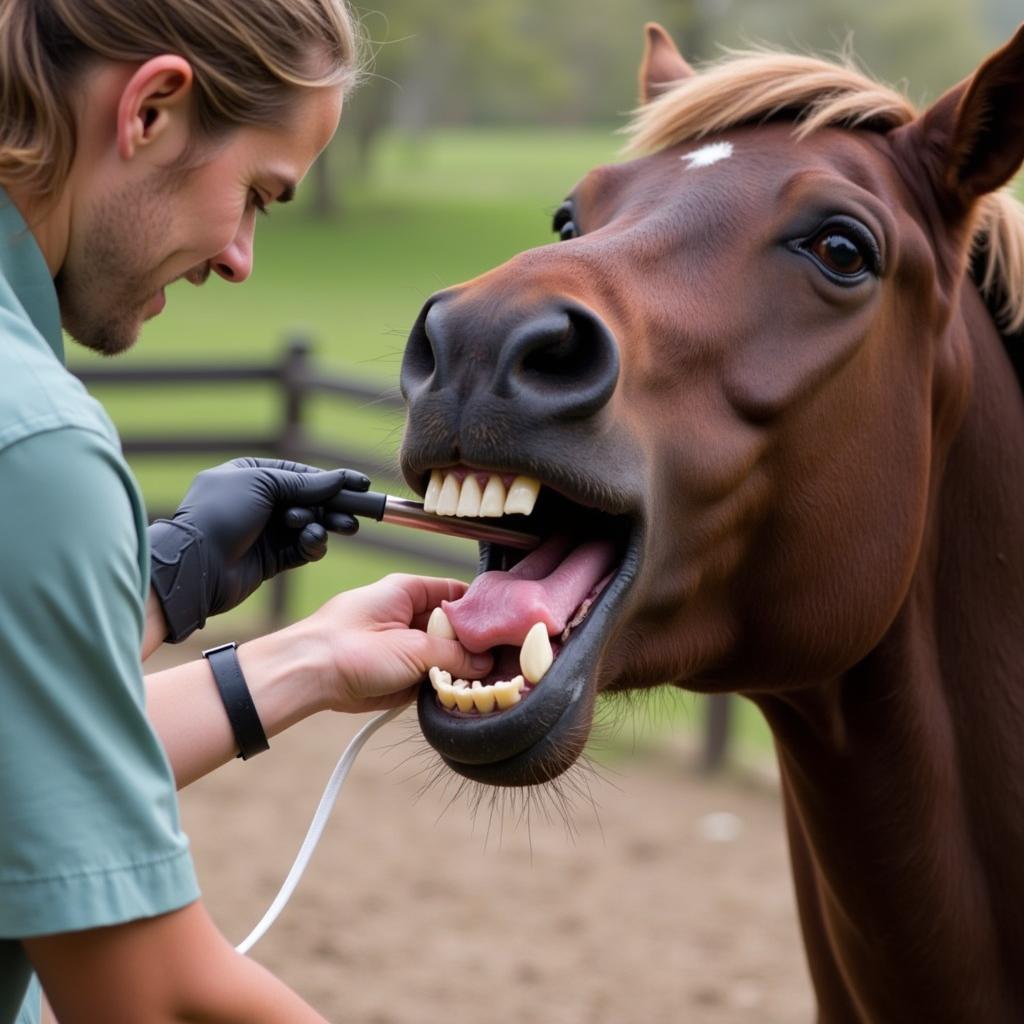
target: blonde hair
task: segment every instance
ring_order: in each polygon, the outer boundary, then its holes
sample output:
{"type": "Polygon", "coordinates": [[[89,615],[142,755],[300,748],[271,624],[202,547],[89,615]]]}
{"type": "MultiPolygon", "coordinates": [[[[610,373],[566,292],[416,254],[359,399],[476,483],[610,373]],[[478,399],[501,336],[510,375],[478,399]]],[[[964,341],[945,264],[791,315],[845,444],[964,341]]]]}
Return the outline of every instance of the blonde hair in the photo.
{"type": "MultiPolygon", "coordinates": [[[[905,95],[868,78],[845,57],[834,63],[817,57],[756,50],[733,52],[690,78],[683,79],[634,113],[626,131],[631,137],[626,151],[633,154],[650,153],[744,124],[757,123],[784,114],[794,119],[794,134],[799,140],[824,127],[865,128],[884,132],[914,120],[919,113],[905,95]]],[[[983,197],[972,243],[981,260],[979,285],[985,297],[998,306],[994,311],[1001,328],[1011,335],[1024,329],[1024,207],[1007,188],[983,197]]]]}
{"type": "Polygon", "coordinates": [[[360,65],[358,34],[345,0],[140,0],[0,0],[0,181],[42,197],[52,197],[65,181],[75,153],[74,91],[81,71],[98,59],[139,63],[166,52],[181,55],[193,66],[195,123],[201,136],[214,137],[237,126],[274,124],[283,119],[297,89],[354,84],[360,65]]]}

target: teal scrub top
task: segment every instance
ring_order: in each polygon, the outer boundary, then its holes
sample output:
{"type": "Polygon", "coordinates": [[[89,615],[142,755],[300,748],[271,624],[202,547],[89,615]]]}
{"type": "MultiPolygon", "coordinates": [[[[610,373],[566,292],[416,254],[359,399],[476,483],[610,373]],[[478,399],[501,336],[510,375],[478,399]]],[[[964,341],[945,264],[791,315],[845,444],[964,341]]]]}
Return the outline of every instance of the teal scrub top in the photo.
{"type": "Polygon", "coordinates": [[[25,997],[32,973],[19,939],[126,922],[182,908],[199,896],[187,840],[180,827],[173,778],[161,746],[146,717],[140,653],[149,580],[147,522],[140,493],[121,452],[116,430],[100,406],[65,368],[57,296],[43,256],[14,204],[0,189],[0,1024],[26,1024],[38,1020],[38,988],[25,997]]]}

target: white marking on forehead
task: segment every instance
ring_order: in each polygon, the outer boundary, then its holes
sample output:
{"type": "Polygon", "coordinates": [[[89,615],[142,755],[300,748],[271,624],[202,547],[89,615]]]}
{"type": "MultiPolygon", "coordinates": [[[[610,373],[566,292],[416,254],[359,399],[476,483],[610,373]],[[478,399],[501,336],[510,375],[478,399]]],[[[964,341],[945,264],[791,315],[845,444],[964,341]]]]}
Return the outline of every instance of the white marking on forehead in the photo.
{"type": "Polygon", "coordinates": [[[692,152],[683,155],[679,158],[688,163],[688,168],[706,167],[728,158],[733,154],[733,146],[731,142],[723,141],[705,145],[692,152]]]}

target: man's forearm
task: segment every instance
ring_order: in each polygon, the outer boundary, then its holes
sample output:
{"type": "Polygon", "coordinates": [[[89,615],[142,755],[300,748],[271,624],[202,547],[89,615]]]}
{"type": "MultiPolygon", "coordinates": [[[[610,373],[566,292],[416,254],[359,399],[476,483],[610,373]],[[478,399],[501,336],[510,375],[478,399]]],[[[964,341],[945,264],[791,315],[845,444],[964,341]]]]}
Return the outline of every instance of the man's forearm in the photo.
{"type": "MultiPolygon", "coordinates": [[[[236,756],[238,747],[208,663],[202,659],[146,676],[147,714],[165,749],[179,789],[236,756]]],[[[304,635],[302,623],[246,643],[238,648],[239,661],[266,735],[270,737],[329,705],[323,690],[319,646],[309,637],[304,635]]]]}
{"type": "Polygon", "coordinates": [[[102,928],[23,940],[23,945],[62,1024],[93,1024],[110,1021],[143,1021],[158,1024],[325,1024],[324,1019],[297,995],[258,964],[234,952],[216,929],[200,902],[170,913],[102,928]]]}

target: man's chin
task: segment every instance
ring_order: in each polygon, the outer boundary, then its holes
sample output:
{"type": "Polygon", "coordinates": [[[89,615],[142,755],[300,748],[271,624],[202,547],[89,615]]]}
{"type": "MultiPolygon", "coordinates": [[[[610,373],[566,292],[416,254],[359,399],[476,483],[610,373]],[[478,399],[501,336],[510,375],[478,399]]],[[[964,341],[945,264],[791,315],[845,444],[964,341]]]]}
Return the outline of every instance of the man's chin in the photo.
{"type": "Polygon", "coordinates": [[[63,326],[68,335],[74,340],[85,347],[104,356],[116,356],[126,351],[134,345],[141,333],[143,318],[140,316],[130,321],[126,318],[115,324],[108,323],[104,324],[88,325],[75,322],[65,318],[63,326]]]}

